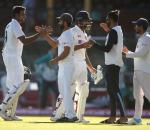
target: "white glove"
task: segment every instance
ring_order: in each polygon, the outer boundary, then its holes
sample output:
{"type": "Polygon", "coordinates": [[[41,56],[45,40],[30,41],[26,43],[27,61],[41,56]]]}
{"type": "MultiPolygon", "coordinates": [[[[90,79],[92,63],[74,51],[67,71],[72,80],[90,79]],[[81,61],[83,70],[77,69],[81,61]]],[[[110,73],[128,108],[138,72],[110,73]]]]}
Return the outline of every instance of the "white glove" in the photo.
{"type": "Polygon", "coordinates": [[[97,73],[96,74],[94,73],[91,74],[91,78],[95,81],[94,82],[95,85],[99,83],[99,81],[103,78],[102,69],[102,68],[99,64],[97,67],[97,73]]]}

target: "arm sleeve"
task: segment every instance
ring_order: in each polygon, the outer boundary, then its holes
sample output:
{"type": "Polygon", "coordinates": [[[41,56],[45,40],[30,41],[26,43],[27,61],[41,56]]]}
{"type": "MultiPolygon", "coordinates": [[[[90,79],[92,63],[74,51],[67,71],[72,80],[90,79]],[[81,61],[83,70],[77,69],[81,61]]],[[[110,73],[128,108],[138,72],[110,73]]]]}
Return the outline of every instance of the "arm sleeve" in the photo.
{"type": "Polygon", "coordinates": [[[25,36],[24,32],[22,30],[20,25],[14,23],[12,26],[12,30],[16,38],[17,37],[18,38],[22,36],[25,36]]]}
{"type": "Polygon", "coordinates": [[[96,47],[100,49],[101,51],[108,52],[112,49],[113,45],[116,45],[118,41],[118,37],[117,32],[113,29],[112,29],[109,34],[108,39],[107,45],[102,45],[104,46],[100,45],[96,45],[96,47]]]}
{"type": "Polygon", "coordinates": [[[66,46],[71,47],[73,43],[73,41],[71,33],[67,33],[64,38],[65,39],[64,42],[64,46],[66,46]]]}
{"type": "Polygon", "coordinates": [[[150,52],[150,45],[146,44],[144,44],[140,49],[135,52],[131,52],[130,50],[126,56],[128,58],[132,58],[141,57],[145,56],[148,52],[149,50],[150,52]]]}

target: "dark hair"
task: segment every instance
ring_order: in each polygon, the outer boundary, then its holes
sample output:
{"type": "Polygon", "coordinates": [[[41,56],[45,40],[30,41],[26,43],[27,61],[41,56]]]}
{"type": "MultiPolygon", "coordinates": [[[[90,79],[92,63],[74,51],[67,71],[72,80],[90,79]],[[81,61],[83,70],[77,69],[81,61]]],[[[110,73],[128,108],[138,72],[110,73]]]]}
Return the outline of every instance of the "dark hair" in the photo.
{"type": "Polygon", "coordinates": [[[141,25],[143,26],[143,30],[146,31],[147,31],[148,27],[148,24],[147,26],[141,25]]]}
{"type": "Polygon", "coordinates": [[[18,14],[19,14],[21,10],[22,11],[26,10],[26,8],[22,6],[13,6],[12,11],[12,17],[15,17],[17,13],[18,14]]]}
{"type": "Polygon", "coordinates": [[[72,23],[68,22],[70,23],[66,23],[68,24],[68,27],[72,27],[72,23]]]}
{"type": "Polygon", "coordinates": [[[114,10],[110,11],[107,15],[109,19],[110,17],[114,22],[118,22],[119,18],[120,10],[114,10]]]}

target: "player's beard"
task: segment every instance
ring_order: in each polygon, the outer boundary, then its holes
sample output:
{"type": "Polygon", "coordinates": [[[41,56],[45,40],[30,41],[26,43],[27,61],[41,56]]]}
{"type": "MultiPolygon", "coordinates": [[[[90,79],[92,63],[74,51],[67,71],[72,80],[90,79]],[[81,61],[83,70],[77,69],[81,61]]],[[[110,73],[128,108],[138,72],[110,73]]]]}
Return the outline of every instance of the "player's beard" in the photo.
{"type": "Polygon", "coordinates": [[[64,28],[64,25],[63,24],[59,24],[58,28],[59,30],[59,32],[63,32],[64,28]]]}
{"type": "Polygon", "coordinates": [[[91,29],[91,25],[86,25],[80,24],[79,27],[84,31],[89,32],[91,29]]]}
{"type": "Polygon", "coordinates": [[[136,32],[136,36],[135,34],[136,39],[140,39],[139,38],[141,35],[139,31],[137,29],[136,32]]]}
{"type": "Polygon", "coordinates": [[[141,37],[139,36],[143,34],[141,33],[140,29],[135,29],[136,34],[137,38],[141,37]]]}
{"type": "Polygon", "coordinates": [[[91,25],[87,25],[85,29],[86,33],[90,33],[91,31],[91,25]]]}
{"type": "Polygon", "coordinates": [[[85,25],[80,24],[77,26],[79,26],[81,30],[85,31],[86,27],[85,25]]]}

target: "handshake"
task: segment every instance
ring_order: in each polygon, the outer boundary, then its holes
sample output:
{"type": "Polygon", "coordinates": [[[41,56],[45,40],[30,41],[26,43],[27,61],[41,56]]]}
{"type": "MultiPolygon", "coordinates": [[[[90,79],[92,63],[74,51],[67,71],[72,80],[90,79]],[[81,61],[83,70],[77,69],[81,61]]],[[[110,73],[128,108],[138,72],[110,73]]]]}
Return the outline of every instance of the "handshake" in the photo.
{"type": "Polygon", "coordinates": [[[89,40],[86,42],[82,44],[83,48],[90,48],[95,44],[97,44],[95,40],[93,40],[89,35],[89,40]]]}

